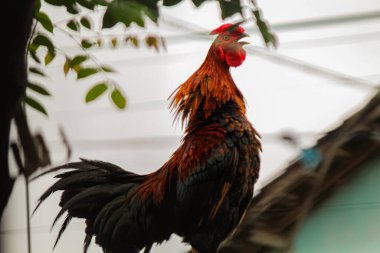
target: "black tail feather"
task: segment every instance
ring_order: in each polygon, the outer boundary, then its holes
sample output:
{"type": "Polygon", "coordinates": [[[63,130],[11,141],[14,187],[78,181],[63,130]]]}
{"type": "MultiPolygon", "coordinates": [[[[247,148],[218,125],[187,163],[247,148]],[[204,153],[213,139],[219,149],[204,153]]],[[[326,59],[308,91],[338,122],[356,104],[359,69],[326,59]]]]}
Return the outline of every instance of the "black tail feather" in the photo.
{"type": "Polygon", "coordinates": [[[86,236],[84,240],[84,253],[87,253],[87,251],[93,237],[93,234],[86,234],[86,236]]]}
{"type": "Polygon", "coordinates": [[[105,226],[108,220],[112,213],[114,213],[116,209],[121,207],[123,204],[125,200],[125,197],[123,196],[119,196],[110,202],[100,211],[95,220],[93,223],[93,227],[98,228],[98,230],[103,231],[105,230],[105,226]]]}
{"type": "MultiPolygon", "coordinates": [[[[54,220],[52,225],[53,227],[58,220],[64,213],[70,209],[81,209],[81,207],[84,207],[84,209],[88,209],[90,204],[96,202],[99,198],[106,197],[112,195],[113,191],[107,186],[102,185],[98,185],[84,190],[78,193],[63,204],[61,209],[54,220]]],[[[79,218],[86,218],[87,214],[87,210],[84,210],[82,214],[78,215],[79,218]]]]}
{"type": "Polygon", "coordinates": [[[149,253],[153,245],[151,244],[147,246],[146,245],[144,252],[145,253],[149,253]]]}
{"type": "Polygon", "coordinates": [[[126,200],[131,190],[137,186],[145,179],[146,175],[140,175],[126,171],[119,167],[110,163],[99,161],[80,159],[83,161],[70,163],[53,168],[34,177],[33,180],[49,173],[61,172],[54,177],[59,179],[42,194],[33,213],[37,210],[42,203],[53,193],[57,191],[63,191],[60,203],[61,209],[58,213],[53,222],[52,227],[56,224],[58,220],[67,211],[67,215],[62,224],[55,242],[54,247],[55,248],[63,233],[73,217],[82,218],[86,219],[87,228],[84,243],[84,252],[86,252],[94,235],[94,231],[98,231],[96,235],[97,242],[102,241],[105,237],[106,244],[110,243],[106,233],[112,234],[116,224],[125,211],[126,200]]]}
{"type": "Polygon", "coordinates": [[[72,218],[72,216],[68,214],[65,219],[61,226],[61,227],[55,242],[53,248],[53,250],[56,246],[61,237],[67,226],[70,222],[72,218]]]}

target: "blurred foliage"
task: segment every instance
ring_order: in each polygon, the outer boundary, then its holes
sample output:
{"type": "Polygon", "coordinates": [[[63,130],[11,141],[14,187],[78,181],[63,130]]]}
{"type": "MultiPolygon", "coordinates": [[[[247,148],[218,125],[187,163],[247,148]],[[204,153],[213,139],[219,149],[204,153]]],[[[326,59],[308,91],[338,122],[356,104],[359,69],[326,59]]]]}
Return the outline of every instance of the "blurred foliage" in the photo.
{"type": "Polygon", "coordinates": [[[273,46],[271,47],[277,48],[278,44],[278,39],[271,29],[269,23],[263,18],[263,14],[256,1],[257,0],[251,0],[252,8],[251,12],[252,12],[254,20],[267,47],[273,46]]]}
{"type": "MultiPolygon", "coordinates": [[[[115,0],[111,1],[105,0],[42,0],[51,5],[65,8],[68,16],[64,28],[53,23],[48,14],[41,11],[41,1],[35,0],[35,21],[36,27],[29,44],[28,51],[29,55],[34,61],[29,68],[29,76],[46,77],[45,68],[56,58],[57,52],[66,58],[62,68],[65,75],[72,71],[76,74],[77,80],[83,79],[97,75],[102,76],[106,80],[96,82],[88,91],[85,98],[86,104],[95,100],[108,91],[110,99],[117,108],[122,109],[126,107],[126,98],[119,84],[110,79],[109,75],[115,72],[112,68],[101,65],[98,61],[89,51],[94,48],[101,48],[105,46],[116,49],[120,46],[130,46],[137,48],[143,45],[156,51],[166,50],[165,38],[155,35],[148,35],[144,38],[129,34],[122,37],[103,38],[95,29],[93,20],[88,14],[100,10],[104,12],[101,18],[101,29],[111,28],[118,24],[123,24],[127,29],[132,25],[145,28],[147,20],[157,24],[160,14],[159,10],[160,6],[173,6],[185,0],[115,0]],[[84,53],[72,56],[67,55],[53,43],[52,37],[57,28],[73,40],[84,53]],[[91,31],[99,35],[85,38],[80,35],[83,30],[91,31]]],[[[255,1],[251,0],[250,8],[252,16],[267,46],[277,46],[277,39],[270,30],[268,23],[263,19],[262,14],[255,1]]],[[[244,22],[250,18],[244,16],[243,7],[240,0],[212,0],[219,3],[221,16],[223,20],[236,14],[243,18],[244,22]]],[[[47,115],[47,111],[41,103],[29,93],[24,98],[25,103],[38,111],[47,115]]],[[[31,82],[28,86],[29,90],[40,95],[51,96],[44,85],[31,82]]],[[[192,0],[193,4],[198,7],[210,0],[192,0]]]]}

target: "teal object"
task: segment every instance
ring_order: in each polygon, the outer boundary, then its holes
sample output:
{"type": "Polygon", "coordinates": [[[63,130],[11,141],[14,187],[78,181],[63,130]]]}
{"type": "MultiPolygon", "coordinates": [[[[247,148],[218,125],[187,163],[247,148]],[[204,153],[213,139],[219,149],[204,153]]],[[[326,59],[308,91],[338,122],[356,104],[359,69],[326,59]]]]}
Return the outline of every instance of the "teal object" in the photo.
{"type": "Polygon", "coordinates": [[[316,210],[308,217],[295,238],[294,253],[376,253],[380,252],[380,157],[361,166],[358,173],[339,189],[316,210]]]}
{"type": "Polygon", "coordinates": [[[322,159],[321,154],[318,148],[308,148],[306,149],[302,149],[301,152],[300,161],[305,168],[310,170],[314,170],[320,163],[322,159]]]}

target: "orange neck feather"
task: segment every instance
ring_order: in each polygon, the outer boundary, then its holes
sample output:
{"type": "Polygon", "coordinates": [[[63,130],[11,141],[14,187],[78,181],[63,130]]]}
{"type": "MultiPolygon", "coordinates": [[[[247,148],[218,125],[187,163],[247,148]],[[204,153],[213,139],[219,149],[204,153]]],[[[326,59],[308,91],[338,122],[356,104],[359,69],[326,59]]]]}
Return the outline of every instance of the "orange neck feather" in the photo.
{"type": "Polygon", "coordinates": [[[190,76],[188,80],[178,87],[170,97],[171,101],[170,108],[175,111],[175,119],[181,118],[182,123],[187,121],[192,122],[197,119],[204,120],[210,117],[215,110],[221,107],[228,102],[233,101],[238,107],[242,113],[245,113],[245,105],[243,95],[237,87],[233,80],[229,70],[229,66],[219,58],[214,45],[212,45],[207,55],[205,60],[198,70],[190,76]]]}

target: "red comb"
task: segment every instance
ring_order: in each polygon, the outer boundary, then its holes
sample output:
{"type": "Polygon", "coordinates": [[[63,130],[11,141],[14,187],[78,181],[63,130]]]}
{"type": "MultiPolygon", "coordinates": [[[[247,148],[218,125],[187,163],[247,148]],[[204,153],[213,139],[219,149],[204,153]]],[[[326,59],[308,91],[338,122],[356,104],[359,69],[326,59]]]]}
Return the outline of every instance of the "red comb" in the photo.
{"type": "MultiPolygon", "coordinates": [[[[215,29],[210,32],[210,35],[213,35],[221,33],[228,30],[229,29],[233,26],[231,23],[226,23],[215,29]]],[[[239,26],[237,26],[234,30],[234,32],[243,33],[245,32],[245,29],[243,27],[239,26]]]]}

